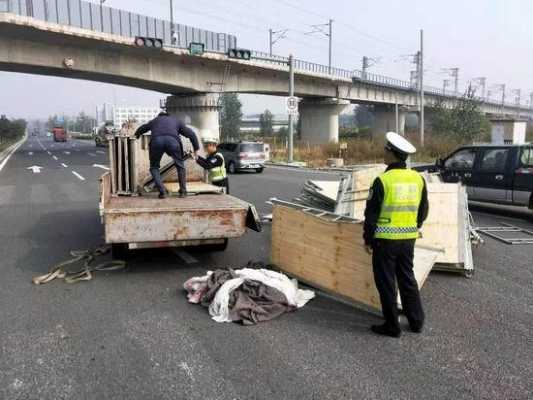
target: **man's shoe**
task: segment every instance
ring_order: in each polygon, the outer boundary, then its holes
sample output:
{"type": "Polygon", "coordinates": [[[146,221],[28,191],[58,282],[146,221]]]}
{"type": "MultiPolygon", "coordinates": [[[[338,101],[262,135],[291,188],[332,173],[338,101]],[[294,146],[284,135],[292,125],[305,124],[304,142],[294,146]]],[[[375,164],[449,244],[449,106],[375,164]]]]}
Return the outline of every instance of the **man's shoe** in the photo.
{"type": "Polygon", "coordinates": [[[371,328],[372,332],[376,333],[377,334],[391,337],[395,338],[399,338],[401,335],[401,331],[399,330],[393,330],[385,325],[381,325],[372,325],[371,328]]]}
{"type": "Polygon", "coordinates": [[[166,197],[166,192],[160,192],[159,196],[157,197],[160,199],[165,199],[166,197]]]}
{"type": "Polygon", "coordinates": [[[183,198],[187,197],[187,192],[179,192],[178,196],[179,198],[183,198]]]}
{"type": "Polygon", "coordinates": [[[410,325],[410,328],[411,332],[419,334],[420,333],[422,333],[423,329],[423,328],[422,324],[421,326],[414,326],[410,325]]]}

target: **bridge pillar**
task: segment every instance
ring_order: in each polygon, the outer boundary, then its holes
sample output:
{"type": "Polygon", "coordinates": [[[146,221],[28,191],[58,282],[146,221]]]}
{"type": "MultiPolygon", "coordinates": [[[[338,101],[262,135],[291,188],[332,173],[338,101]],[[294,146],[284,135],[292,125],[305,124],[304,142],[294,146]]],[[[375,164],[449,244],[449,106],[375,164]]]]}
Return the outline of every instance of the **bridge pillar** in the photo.
{"type": "Polygon", "coordinates": [[[218,94],[209,93],[205,94],[172,95],[166,98],[166,106],[167,112],[177,117],[198,130],[202,138],[207,136],[220,138],[219,119],[219,109],[218,94]]]}
{"type": "MultiPolygon", "coordinates": [[[[396,131],[396,114],[395,105],[374,105],[374,119],[373,134],[382,134],[391,131],[396,131]]],[[[395,132],[403,136],[405,132],[405,124],[407,112],[407,108],[399,105],[398,110],[398,132],[395,132]]]]}
{"type": "Polygon", "coordinates": [[[350,101],[334,99],[324,99],[304,98],[299,105],[299,110],[301,121],[301,140],[313,144],[317,144],[338,143],[339,135],[339,115],[350,103],[350,101]]]}

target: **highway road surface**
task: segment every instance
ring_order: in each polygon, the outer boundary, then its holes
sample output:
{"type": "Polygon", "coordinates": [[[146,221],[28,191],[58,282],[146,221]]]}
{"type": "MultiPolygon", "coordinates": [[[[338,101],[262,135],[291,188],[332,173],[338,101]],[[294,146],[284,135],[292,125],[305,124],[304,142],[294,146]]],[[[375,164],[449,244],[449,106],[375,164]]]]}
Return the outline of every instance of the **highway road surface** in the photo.
{"type": "MultiPolygon", "coordinates": [[[[432,273],[421,291],[427,315],[427,328],[421,336],[407,332],[398,340],[374,336],[367,327],[380,319],[320,295],[299,311],[253,327],[213,322],[204,308],[188,304],[180,285],[188,278],[214,268],[243,266],[248,260],[268,261],[271,234],[268,225],[262,234],[252,232],[230,243],[227,252],[208,254],[190,250],[175,251],[165,250],[136,252],[126,271],[97,274],[92,281],[71,285],[59,282],[34,287],[31,277],[46,272],[50,266],[68,257],[70,250],[91,248],[104,242],[98,214],[98,180],[108,161],[104,150],[95,148],[93,143],[74,140],[54,144],[50,138],[31,138],[13,155],[0,173],[0,399],[241,399],[532,399],[533,387],[533,246],[510,246],[490,239],[474,252],[477,274],[471,279],[447,273],[432,273]]],[[[297,194],[306,178],[335,179],[337,175],[269,167],[262,175],[242,174],[230,176],[232,193],[257,205],[262,214],[271,212],[265,201],[272,196],[288,200],[297,194]]],[[[527,213],[479,207],[473,211],[479,225],[492,225],[501,220],[533,230],[533,221],[527,213]]]]}

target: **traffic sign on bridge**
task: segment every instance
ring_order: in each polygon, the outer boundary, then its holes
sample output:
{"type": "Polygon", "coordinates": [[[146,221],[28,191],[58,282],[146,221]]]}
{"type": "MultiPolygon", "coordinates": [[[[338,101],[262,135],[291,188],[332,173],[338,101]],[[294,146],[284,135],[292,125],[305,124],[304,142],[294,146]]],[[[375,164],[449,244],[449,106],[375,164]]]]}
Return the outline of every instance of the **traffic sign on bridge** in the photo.
{"type": "Polygon", "coordinates": [[[286,103],[286,109],[288,114],[291,115],[298,115],[298,104],[299,100],[296,96],[291,96],[287,98],[286,103]]]}

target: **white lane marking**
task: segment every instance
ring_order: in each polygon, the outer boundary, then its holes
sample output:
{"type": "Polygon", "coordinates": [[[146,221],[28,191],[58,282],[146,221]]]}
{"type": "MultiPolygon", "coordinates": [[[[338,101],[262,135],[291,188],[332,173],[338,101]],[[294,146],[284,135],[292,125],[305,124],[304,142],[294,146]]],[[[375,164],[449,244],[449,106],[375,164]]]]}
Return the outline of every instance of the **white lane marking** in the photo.
{"type": "Polygon", "coordinates": [[[25,141],[21,141],[19,144],[14,147],[11,151],[4,159],[0,164],[0,171],[2,171],[2,170],[7,163],[8,161],[11,157],[16,151],[24,142],[25,141]]]}
{"type": "Polygon", "coordinates": [[[186,263],[189,264],[197,263],[199,261],[184,250],[180,250],[176,249],[175,248],[174,253],[186,263]]]}
{"type": "Polygon", "coordinates": [[[59,159],[55,156],[56,155],[52,156],[54,160],[58,161],[57,160],[59,159]]]}
{"type": "Polygon", "coordinates": [[[87,154],[92,157],[96,157],[96,154],[89,152],[87,154]]]}
{"type": "Polygon", "coordinates": [[[46,152],[51,156],[53,154],[49,151],[46,152]]]}
{"type": "Polygon", "coordinates": [[[65,168],[69,168],[67,167],[69,166],[63,163],[60,164],[65,168]]]}
{"type": "Polygon", "coordinates": [[[35,174],[39,174],[43,168],[44,167],[36,166],[32,166],[27,168],[29,170],[33,170],[31,171],[35,174]]]}
{"type": "Polygon", "coordinates": [[[72,154],[68,151],[64,151],[64,154],[68,155],[72,154]]]}
{"type": "Polygon", "coordinates": [[[85,181],[85,178],[78,173],[74,171],[72,171],[73,174],[82,181],[85,181]]]}
{"type": "Polygon", "coordinates": [[[93,167],[98,168],[104,169],[104,170],[108,171],[111,169],[107,167],[99,164],[93,164],[93,167]]]}
{"type": "Polygon", "coordinates": [[[28,152],[28,155],[31,156],[33,155],[33,152],[28,152]]]}
{"type": "Polygon", "coordinates": [[[103,154],[105,154],[105,152],[100,150],[97,150],[96,153],[103,154]]]}

